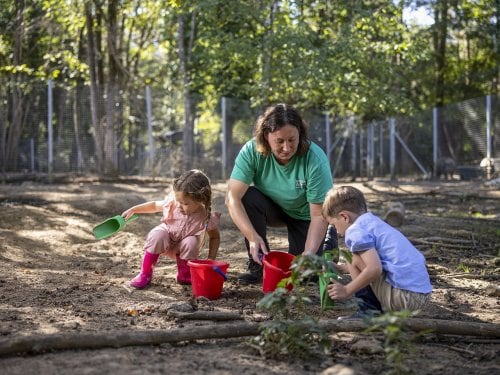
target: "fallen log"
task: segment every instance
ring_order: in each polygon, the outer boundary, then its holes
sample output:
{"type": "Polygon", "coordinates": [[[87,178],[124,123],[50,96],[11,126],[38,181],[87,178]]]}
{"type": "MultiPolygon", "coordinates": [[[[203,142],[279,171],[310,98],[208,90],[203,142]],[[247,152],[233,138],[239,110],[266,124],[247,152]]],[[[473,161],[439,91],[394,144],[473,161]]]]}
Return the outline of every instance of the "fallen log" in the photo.
{"type": "Polygon", "coordinates": [[[167,315],[180,320],[202,320],[221,321],[244,320],[244,318],[241,314],[237,313],[217,311],[201,311],[203,310],[192,312],[183,312],[174,310],[170,310],[167,315]]]}
{"type": "Polygon", "coordinates": [[[389,202],[387,206],[386,212],[383,217],[383,220],[389,224],[394,227],[399,227],[403,224],[405,216],[405,208],[402,202],[397,201],[395,202],[389,202]]]}
{"type": "MultiPolygon", "coordinates": [[[[230,323],[164,330],[143,330],[121,331],[89,332],[65,333],[45,335],[33,335],[0,339],[0,356],[28,353],[34,354],[57,350],[116,348],[130,346],[150,345],[186,341],[229,338],[251,336],[256,336],[265,323],[230,323]]],[[[403,326],[410,330],[418,332],[429,331],[439,334],[446,334],[500,338],[500,324],[430,319],[411,318],[404,321],[403,326]]],[[[369,326],[362,320],[321,320],[318,325],[324,330],[330,332],[361,332],[369,326]]]]}

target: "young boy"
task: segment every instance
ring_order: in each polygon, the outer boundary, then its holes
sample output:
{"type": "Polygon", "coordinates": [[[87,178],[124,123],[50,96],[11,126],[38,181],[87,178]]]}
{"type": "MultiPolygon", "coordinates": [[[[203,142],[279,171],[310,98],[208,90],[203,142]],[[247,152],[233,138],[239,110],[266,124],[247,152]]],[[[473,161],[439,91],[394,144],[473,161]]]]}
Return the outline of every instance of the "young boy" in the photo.
{"type": "Polygon", "coordinates": [[[408,310],[415,311],[421,309],[430,298],[432,288],[427,270],[424,256],[417,250],[403,234],[368,211],[363,193],[359,190],[350,186],[341,186],[329,191],[323,205],[322,212],[327,221],[336,227],[338,234],[345,237],[345,244],[352,253],[352,260],[351,264],[337,266],[340,271],[350,273],[352,281],[345,285],[333,280],[328,286],[328,293],[331,298],[337,300],[344,300],[354,295],[360,300],[359,311],[352,317],[361,317],[373,310],[380,312],[408,310]]]}

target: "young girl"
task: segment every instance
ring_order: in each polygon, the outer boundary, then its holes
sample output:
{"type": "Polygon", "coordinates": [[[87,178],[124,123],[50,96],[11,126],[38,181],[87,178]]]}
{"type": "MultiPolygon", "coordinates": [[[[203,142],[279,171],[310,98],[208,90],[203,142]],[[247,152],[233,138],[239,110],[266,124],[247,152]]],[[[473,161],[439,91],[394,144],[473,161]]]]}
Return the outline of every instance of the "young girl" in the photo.
{"type": "Polygon", "coordinates": [[[220,213],[211,211],[211,188],[209,179],[204,173],[198,170],[190,170],[174,180],[172,193],[163,200],[146,202],[132,207],[123,212],[122,216],[126,219],[135,214],[163,212],[162,223],[151,230],[148,235],[144,247],[144,254],[140,273],[130,281],[130,285],[139,289],[146,287],[151,281],[154,267],[161,253],[177,261],[177,282],[181,284],[191,284],[190,270],[187,261],[198,257],[207,235],[209,240],[209,251],[208,258],[214,260],[217,254],[220,242],[219,226],[220,218],[220,213]]]}

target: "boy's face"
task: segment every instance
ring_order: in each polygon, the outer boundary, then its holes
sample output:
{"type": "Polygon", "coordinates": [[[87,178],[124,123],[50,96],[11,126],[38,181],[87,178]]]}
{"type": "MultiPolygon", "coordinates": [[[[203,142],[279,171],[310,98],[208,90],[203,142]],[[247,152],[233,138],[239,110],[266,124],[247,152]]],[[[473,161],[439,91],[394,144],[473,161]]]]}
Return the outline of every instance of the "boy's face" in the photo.
{"type": "Polygon", "coordinates": [[[334,217],[328,217],[327,220],[329,224],[334,225],[337,231],[338,235],[343,236],[344,236],[347,229],[351,224],[351,221],[349,215],[348,215],[342,211],[339,214],[334,217]]]}
{"type": "Polygon", "coordinates": [[[199,202],[194,200],[188,196],[181,192],[175,192],[174,194],[176,203],[178,207],[182,214],[189,215],[193,213],[197,212],[203,209],[204,208],[203,204],[199,202]]]}

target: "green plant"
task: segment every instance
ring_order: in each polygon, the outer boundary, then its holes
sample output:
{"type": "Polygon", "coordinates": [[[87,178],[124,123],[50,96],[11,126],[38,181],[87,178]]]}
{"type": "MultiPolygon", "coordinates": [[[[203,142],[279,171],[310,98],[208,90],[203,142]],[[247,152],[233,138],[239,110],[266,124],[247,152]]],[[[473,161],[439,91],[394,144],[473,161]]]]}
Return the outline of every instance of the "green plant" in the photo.
{"type": "Polygon", "coordinates": [[[415,315],[417,312],[405,311],[388,312],[378,316],[372,317],[367,320],[368,327],[366,331],[368,332],[381,331],[384,335],[385,339],[384,344],[384,350],[386,354],[386,364],[391,368],[389,373],[396,374],[406,374],[410,372],[405,363],[406,354],[412,349],[412,344],[416,336],[424,333],[415,333],[404,329],[404,320],[415,315]]]}
{"type": "Polygon", "coordinates": [[[249,345],[259,351],[260,355],[266,358],[278,358],[282,357],[307,358],[321,349],[327,352],[331,344],[327,334],[321,330],[317,324],[317,321],[310,317],[305,317],[304,319],[291,321],[279,320],[273,320],[265,324],[259,335],[256,336],[251,339],[249,345]]]}
{"type": "Polygon", "coordinates": [[[281,280],[276,289],[272,292],[265,295],[257,304],[257,309],[267,311],[274,319],[264,324],[258,335],[250,340],[249,345],[259,351],[261,355],[267,358],[275,358],[285,356],[290,356],[303,358],[308,357],[320,348],[327,352],[331,344],[327,334],[319,328],[318,319],[308,316],[305,312],[306,308],[311,302],[310,298],[305,294],[305,285],[310,278],[320,275],[324,270],[331,266],[324,257],[315,256],[297,256],[292,263],[290,277],[281,280]],[[293,285],[292,292],[285,288],[288,283],[293,285]]]}
{"type": "Polygon", "coordinates": [[[469,266],[463,263],[461,263],[457,265],[456,270],[460,272],[469,273],[470,273],[470,271],[469,266]]]}

